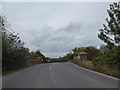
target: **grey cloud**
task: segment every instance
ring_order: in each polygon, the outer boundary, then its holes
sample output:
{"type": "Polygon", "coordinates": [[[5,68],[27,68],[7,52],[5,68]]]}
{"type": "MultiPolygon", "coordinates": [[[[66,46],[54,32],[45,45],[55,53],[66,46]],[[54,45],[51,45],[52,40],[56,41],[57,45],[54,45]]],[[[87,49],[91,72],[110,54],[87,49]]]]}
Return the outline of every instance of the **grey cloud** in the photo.
{"type": "Polygon", "coordinates": [[[78,32],[81,28],[82,24],[81,26],[81,23],[71,22],[65,27],[62,27],[57,30],[60,31],[61,31],[69,33],[74,33],[78,32]]]}
{"type": "Polygon", "coordinates": [[[97,36],[98,30],[101,28],[107,16],[106,10],[107,10],[109,6],[109,2],[97,3],[98,2],[85,3],[79,2],[81,3],[66,3],[68,2],[62,3],[53,3],[55,2],[49,3],[16,3],[12,2],[14,3],[3,3],[3,13],[6,17],[11,25],[13,30],[18,33],[20,33],[21,40],[22,39],[25,43],[26,47],[30,48],[31,50],[35,50],[39,49],[47,56],[52,57],[56,57],[63,56],[72,49],[77,46],[77,47],[93,45],[98,46],[104,43],[97,38],[97,36]]]}
{"type": "MultiPolygon", "coordinates": [[[[29,32],[30,33],[26,35],[30,36],[31,40],[29,42],[29,46],[31,46],[31,48],[36,49],[34,48],[39,49],[40,49],[42,53],[43,52],[46,56],[51,56],[55,57],[59,56],[59,57],[64,55],[68,52],[69,52],[75,47],[79,47],[92,45],[97,46],[101,44],[100,39],[99,41],[97,37],[97,33],[98,31],[96,29],[92,28],[89,27],[89,26],[85,28],[81,28],[81,24],[79,23],[73,22],[71,23],[65,27],[64,28],[62,27],[55,30],[56,29],[48,25],[44,25],[44,26],[37,30],[32,31],[31,29],[29,32]],[[94,32],[91,31],[93,31],[94,29],[94,32]],[[34,33],[31,33],[32,32],[34,33]]],[[[26,33],[28,33],[27,30],[26,33]]]]}
{"type": "MultiPolygon", "coordinates": [[[[42,35],[36,36],[34,38],[31,42],[31,44],[40,48],[42,48],[43,51],[50,52],[61,52],[70,50],[74,43],[75,39],[75,34],[74,36],[72,32],[71,34],[66,31],[66,30],[75,31],[76,34],[79,29],[80,31],[80,25],[76,24],[77,23],[73,23],[69,25],[64,28],[62,28],[55,30],[52,28],[51,29],[47,28],[48,29],[46,30],[50,32],[44,32],[42,35]],[[62,32],[65,31],[64,33],[62,32]]],[[[44,31],[43,29],[45,29],[46,31],[45,27],[46,29],[46,26],[43,28],[42,27],[42,31],[44,31]]]]}
{"type": "Polygon", "coordinates": [[[45,32],[41,34],[43,35],[39,35],[35,37],[34,38],[31,42],[32,45],[41,49],[41,51],[48,54],[48,52],[50,56],[51,54],[49,53],[61,53],[71,51],[74,47],[79,46],[83,46],[96,45],[96,42],[98,42],[98,40],[96,36],[95,35],[96,32],[92,33],[88,32],[88,30],[82,30],[81,28],[81,24],[77,23],[74,23],[74,21],[71,25],[71,22],[69,26],[68,24],[67,26],[63,28],[64,27],[58,28],[56,31],[54,28],[47,25],[44,26],[41,30],[41,31],[45,32]],[[69,34],[69,29],[72,32],[70,33],[69,34]],[[43,31],[47,30],[46,31],[46,32],[43,31]]]}

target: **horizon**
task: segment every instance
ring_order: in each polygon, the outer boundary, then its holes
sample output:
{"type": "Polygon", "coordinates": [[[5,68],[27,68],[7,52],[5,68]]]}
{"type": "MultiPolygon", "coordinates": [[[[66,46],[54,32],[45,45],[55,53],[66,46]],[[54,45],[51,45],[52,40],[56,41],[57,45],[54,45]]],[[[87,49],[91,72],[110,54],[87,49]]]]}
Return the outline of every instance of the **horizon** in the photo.
{"type": "Polygon", "coordinates": [[[105,23],[105,18],[107,18],[107,10],[109,7],[109,2],[77,2],[79,3],[73,2],[38,2],[40,3],[32,2],[18,2],[20,3],[14,2],[3,2],[2,4],[3,10],[3,14],[7,19],[9,23],[11,26],[12,30],[19,34],[19,35],[23,42],[25,42],[25,47],[27,47],[32,51],[39,50],[47,57],[53,58],[62,57],[72,50],[73,48],[77,47],[81,47],[94,46],[98,47],[103,44],[103,41],[99,40],[97,36],[99,29],[103,27],[102,25],[105,23]]]}

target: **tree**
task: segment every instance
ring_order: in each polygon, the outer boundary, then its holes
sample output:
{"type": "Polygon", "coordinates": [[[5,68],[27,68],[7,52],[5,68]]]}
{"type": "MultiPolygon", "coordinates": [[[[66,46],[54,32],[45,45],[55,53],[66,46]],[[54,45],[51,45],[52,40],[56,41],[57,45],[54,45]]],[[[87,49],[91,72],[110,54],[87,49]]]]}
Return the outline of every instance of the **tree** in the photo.
{"type": "Polygon", "coordinates": [[[84,51],[87,52],[87,56],[88,60],[91,60],[96,57],[99,56],[99,51],[96,47],[90,46],[88,47],[86,47],[84,51]]]}
{"type": "Polygon", "coordinates": [[[37,56],[43,58],[44,60],[45,56],[38,50],[35,52],[37,56]]]}
{"type": "Polygon", "coordinates": [[[101,54],[105,54],[105,52],[106,52],[110,49],[105,45],[101,45],[99,49],[101,54]]]}
{"type": "Polygon", "coordinates": [[[29,49],[24,47],[24,43],[23,43],[18,35],[19,34],[17,34],[14,32],[10,31],[10,27],[8,23],[7,22],[6,18],[1,16],[0,17],[0,24],[2,36],[1,39],[2,37],[2,67],[3,71],[5,71],[19,68],[26,65],[27,61],[27,56],[29,52],[29,49]]]}
{"type": "Polygon", "coordinates": [[[112,49],[112,47],[118,45],[120,42],[120,5],[117,3],[112,3],[114,4],[110,4],[110,10],[107,10],[109,17],[110,18],[106,18],[107,24],[108,25],[103,24],[104,28],[99,30],[100,32],[98,35],[99,38],[107,44],[109,49],[112,49]]]}
{"type": "Polygon", "coordinates": [[[81,52],[84,52],[85,47],[81,47],[77,48],[77,47],[73,49],[72,50],[75,55],[77,55],[81,52]]]}
{"type": "Polygon", "coordinates": [[[70,52],[71,53],[67,53],[64,57],[58,59],[61,59],[59,60],[65,62],[73,59],[73,58],[75,54],[70,52]]]}
{"type": "Polygon", "coordinates": [[[77,51],[77,47],[76,46],[75,48],[71,50],[75,53],[77,51]]]}

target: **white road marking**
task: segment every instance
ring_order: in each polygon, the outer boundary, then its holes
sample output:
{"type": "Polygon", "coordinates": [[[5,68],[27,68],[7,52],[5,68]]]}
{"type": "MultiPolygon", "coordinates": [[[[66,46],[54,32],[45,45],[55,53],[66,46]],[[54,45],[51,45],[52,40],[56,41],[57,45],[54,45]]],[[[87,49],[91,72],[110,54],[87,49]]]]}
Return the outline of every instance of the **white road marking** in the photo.
{"type": "Polygon", "coordinates": [[[50,75],[55,87],[56,87],[56,83],[57,85],[55,78],[53,76],[53,69],[52,71],[53,64],[51,64],[50,69],[50,75]]]}
{"type": "Polygon", "coordinates": [[[51,70],[51,65],[50,67],[50,72],[51,70]]]}

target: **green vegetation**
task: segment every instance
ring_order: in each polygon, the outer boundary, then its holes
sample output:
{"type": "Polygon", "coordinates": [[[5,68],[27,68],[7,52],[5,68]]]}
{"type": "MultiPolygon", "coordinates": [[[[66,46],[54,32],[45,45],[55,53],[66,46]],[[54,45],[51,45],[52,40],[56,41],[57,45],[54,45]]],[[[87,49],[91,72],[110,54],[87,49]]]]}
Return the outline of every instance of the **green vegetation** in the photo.
{"type": "Polygon", "coordinates": [[[99,64],[95,66],[95,64],[94,66],[92,61],[84,61],[80,62],[77,60],[71,60],[71,62],[85,68],[95,71],[108,75],[115,77],[120,78],[120,71],[115,69],[109,68],[104,65],[99,65],[99,64]]]}
{"type": "Polygon", "coordinates": [[[63,62],[64,61],[68,61],[70,60],[74,57],[74,53],[67,53],[66,56],[62,57],[63,62]]]}
{"type": "Polygon", "coordinates": [[[99,55],[99,51],[96,47],[92,46],[87,46],[89,47],[81,47],[77,48],[77,47],[72,50],[74,55],[77,55],[81,52],[86,52],[87,54],[87,56],[88,60],[92,60],[93,58],[98,56],[99,55]]]}
{"type": "Polygon", "coordinates": [[[77,55],[79,54],[79,53],[84,51],[84,48],[83,47],[79,48],[75,47],[77,48],[75,48],[72,50],[76,56],[77,55]]]}
{"type": "Polygon", "coordinates": [[[107,23],[107,25],[103,24],[104,28],[99,30],[98,38],[105,42],[107,44],[105,45],[101,45],[99,49],[93,46],[83,47],[77,47],[73,49],[72,48],[72,52],[66,54],[64,57],[54,58],[45,57],[39,50],[30,52],[29,49],[24,47],[24,43],[21,40],[18,34],[14,32],[10,31],[10,26],[7,22],[6,18],[1,16],[0,17],[0,25],[2,29],[1,34],[2,32],[2,37],[1,36],[0,39],[2,38],[2,65],[3,72],[5,72],[19,69],[25,67],[30,66],[41,63],[45,63],[50,62],[48,63],[57,62],[66,62],[70,61],[73,63],[89,69],[106,74],[119,78],[120,78],[120,45],[119,47],[120,41],[120,7],[117,2],[112,4],[110,4],[110,10],[107,10],[109,16],[110,17],[106,19],[107,23]],[[81,61],[74,58],[75,57],[81,52],[86,52],[87,54],[87,59],[89,59],[85,61],[81,61]]]}
{"type": "MultiPolygon", "coordinates": [[[[108,18],[106,19],[107,23],[107,25],[103,24],[104,28],[99,30],[101,32],[98,34],[98,38],[99,38],[107,44],[108,45],[100,45],[102,46],[98,49],[97,49],[93,47],[88,47],[83,50],[82,49],[80,50],[84,51],[88,53],[88,61],[80,61],[73,59],[72,58],[71,62],[86,68],[99,72],[109,75],[119,78],[120,78],[120,55],[119,57],[120,53],[120,45],[119,47],[120,41],[120,5],[119,7],[118,3],[112,3],[114,4],[110,4],[110,10],[108,10],[109,20],[108,18]]],[[[77,49],[76,47],[74,50],[76,52],[73,52],[78,54],[77,49]]],[[[80,51],[79,49],[78,51],[80,51]]]]}
{"type": "Polygon", "coordinates": [[[108,10],[109,20],[108,18],[106,19],[107,23],[107,25],[103,24],[104,28],[105,29],[101,29],[99,30],[100,32],[98,35],[99,38],[107,44],[106,46],[101,47],[101,51],[102,51],[100,56],[99,56],[93,60],[94,65],[104,65],[108,67],[117,70],[115,69],[120,70],[120,56],[119,58],[120,50],[120,45],[119,47],[120,41],[120,7],[118,3],[112,3],[114,4],[110,4],[110,10],[108,10]]]}
{"type": "Polygon", "coordinates": [[[37,64],[26,64],[25,66],[18,68],[16,68],[12,70],[3,71],[2,75],[4,76],[10,74],[24,69],[31,66],[35,65],[37,64]]]}
{"type": "Polygon", "coordinates": [[[0,16],[0,25],[1,29],[2,37],[0,37],[1,40],[2,38],[2,69],[3,73],[5,72],[9,72],[15,70],[25,67],[32,65],[41,63],[41,60],[43,60],[43,62],[46,60],[44,55],[42,55],[40,51],[37,50],[36,52],[30,52],[29,49],[24,47],[24,44],[20,38],[18,33],[12,32],[10,28],[10,26],[7,22],[6,18],[2,16],[0,16]],[[34,60],[31,60],[32,59],[34,60]]]}
{"type": "Polygon", "coordinates": [[[118,3],[112,3],[114,4],[110,4],[110,10],[107,10],[109,17],[110,18],[106,18],[107,24],[108,25],[103,24],[104,28],[99,30],[100,32],[98,35],[99,38],[106,43],[109,49],[115,48],[113,47],[120,43],[120,7],[118,3]]]}
{"type": "Polygon", "coordinates": [[[19,34],[15,34],[17,33],[10,31],[12,32],[8,31],[9,27],[5,18],[0,16],[1,23],[0,23],[2,26],[2,59],[3,59],[2,63],[2,67],[3,71],[10,70],[17,68],[19,68],[25,65],[27,63],[26,59],[27,61],[26,57],[29,51],[28,49],[24,47],[24,43],[23,43],[18,35],[19,34]]]}
{"type": "Polygon", "coordinates": [[[88,56],[88,60],[91,60],[96,57],[100,54],[98,49],[97,48],[93,46],[88,46],[90,47],[81,47],[77,48],[77,47],[73,49],[72,48],[72,52],[68,53],[63,57],[55,58],[49,58],[48,61],[51,62],[66,62],[72,60],[74,57],[75,56],[79,54],[81,52],[87,52],[88,56]]]}
{"type": "Polygon", "coordinates": [[[116,69],[120,70],[120,56],[119,58],[120,51],[120,47],[115,47],[114,49],[110,50],[108,50],[103,53],[99,56],[93,59],[94,66],[95,64],[96,66],[99,65],[105,65],[110,68],[115,69],[116,69]]]}

